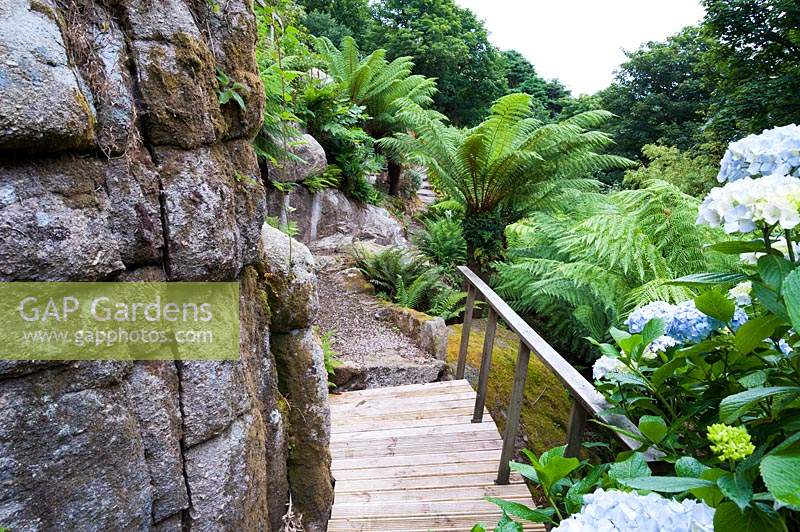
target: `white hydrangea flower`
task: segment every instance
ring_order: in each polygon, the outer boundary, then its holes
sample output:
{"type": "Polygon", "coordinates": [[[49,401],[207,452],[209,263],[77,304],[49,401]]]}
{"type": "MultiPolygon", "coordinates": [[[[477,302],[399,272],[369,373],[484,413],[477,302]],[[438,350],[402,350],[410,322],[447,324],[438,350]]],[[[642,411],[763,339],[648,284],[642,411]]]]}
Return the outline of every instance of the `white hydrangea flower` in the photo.
{"type": "Polygon", "coordinates": [[[626,366],[619,359],[610,357],[604,355],[597,359],[593,366],[593,379],[598,380],[603,379],[608,373],[625,371],[626,366]]]}
{"type": "Polygon", "coordinates": [[[669,348],[679,345],[679,341],[672,337],[667,335],[662,335],[649,344],[642,353],[642,358],[652,360],[656,358],[658,353],[664,352],[669,348]]]}
{"type": "MultiPolygon", "coordinates": [[[[785,258],[789,259],[788,246],[786,238],[782,236],[772,243],[772,248],[782,253],[785,258]]],[[[751,253],[744,253],[740,254],[740,260],[744,263],[750,265],[756,265],[759,258],[766,254],[762,252],[755,252],[751,253]]],[[[800,243],[795,242],[792,246],[796,257],[800,256],[800,243]]]]}
{"type": "Polygon", "coordinates": [[[687,499],[681,502],[664,498],[654,492],[644,496],[631,492],[598,489],[595,493],[584,495],[584,505],[580,513],[570,516],[551,532],[713,532],[713,523],[714,509],[701,502],[687,499]]]}
{"type": "Polygon", "coordinates": [[[700,206],[697,223],[713,226],[722,226],[727,233],[749,233],[757,228],[756,222],[763,222],[770,225],[778,224],[782,230],[794,229],[800,222],[800,178],[777,174],[755,179],[747,177],[711,190],[700,206]]]}
{"type": "Polygon", "coordinates": [[[720,183],[731,182],[747,177],[754,177],[774,175],[792,175],[800,178],[800,127],[794,124],[765,130],[761,134],[748,136],[730,144],[720,164],[720,171],[717,178],[720,183]]]}
{"type": "Polygon", "coordinates": [[[752,302],[751,294],[752,284],[749,280],[738,284],[728,291],[728,297],[733,300],[734,300],[737,306],[749,306],[752,302]]]}

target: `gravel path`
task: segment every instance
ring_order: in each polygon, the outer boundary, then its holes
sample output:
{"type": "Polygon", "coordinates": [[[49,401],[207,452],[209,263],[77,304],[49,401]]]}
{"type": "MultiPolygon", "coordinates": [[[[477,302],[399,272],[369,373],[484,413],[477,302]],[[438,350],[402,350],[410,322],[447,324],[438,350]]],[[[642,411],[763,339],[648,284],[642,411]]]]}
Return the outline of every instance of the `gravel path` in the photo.
{"type": "Polygon", "coordinates": [[[366,294],[349,292],[341,282],[337,272],[327,268],[318,273],[318,293],[321,307],[316,320],[321,332],[335,331],[333,347],[340,354],[339,359],[360,362],[372,358],[381,353],[395,353],[411,361],[429,360],[430,356],[423,352],[392,324],[375,317],[380,306],[374,297],[366,294]]]}

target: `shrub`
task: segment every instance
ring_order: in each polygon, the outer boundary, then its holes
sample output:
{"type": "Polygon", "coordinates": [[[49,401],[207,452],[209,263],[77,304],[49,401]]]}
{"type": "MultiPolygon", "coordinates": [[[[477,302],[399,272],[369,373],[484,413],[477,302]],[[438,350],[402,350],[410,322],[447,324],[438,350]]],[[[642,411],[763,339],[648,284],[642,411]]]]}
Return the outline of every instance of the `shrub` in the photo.
{"type": "Polygon", "coordinates": [[[451,280],[456,282],[459,280],[455,267],[466,263],[466,243],[463,236],[460,222],[449,213],[440,218],[423,220],[424,230],[417,233],[414,237],[415,243],[419,249],[428,259],[442,267],[443,271],[451,280]]]}

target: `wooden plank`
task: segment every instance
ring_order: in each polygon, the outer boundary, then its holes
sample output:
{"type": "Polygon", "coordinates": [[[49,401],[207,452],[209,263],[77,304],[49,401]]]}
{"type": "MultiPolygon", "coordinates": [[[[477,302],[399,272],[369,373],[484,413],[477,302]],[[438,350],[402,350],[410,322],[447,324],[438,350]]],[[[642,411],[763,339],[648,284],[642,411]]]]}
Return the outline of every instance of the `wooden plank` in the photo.
{"type": "Polygon", "coordinates": [[[577,401],[573,400],[572,402],[567,435],[567,446],[564,453],[564,457],[579,457],[586,420],[587,414],[583,407],[577,401]]]}
{"type": "MultiPolygon", "coordinates": [[[[331,518],[337,518],[356,517],[360,518],[377,517],[406,517],[430,515],[467,516],[472,516],[478,513],[488,513],[496,510],[497,506],[486,500],[478,498],[467,504],[460,500],[434,501],[402,501],[376,502],[365,504],[360,502],[350,503],[339,503],[334,506],[331,518]]],[[[509,496],[504,498],[528,505],[533,505],[530,493],[522,496],[509,496]]]]}
{"type": "Polygon", "coordinates": [[[336,504],[345,503],[361,503],[401,501],[439,501],[456,500],[463,501],[478,500],[488,497],[531,497],[528,487],[524,484],[511,484],[502,486],[488,485],[461,487],[447,487],[382,491],[336,492],[336,504]]]}
{"type": "Polygon", "coordinates": [[[469,382],[461,378],[456,380],[404,385],[391,387],[371,388],[340,393],[330,395],[331,402],[336,402],[344,400],[379,397],[387,397],[430,390],[441,390],[451,388],[462,388],[465,386],[471,389],[469,382]]]}
{"type": "MultiPolygon", "coordinates": [[[[367,479],[337,480],[335,488],[336,493],[371,491],[383,491],[408,490],[449,487],[468,487],[492,485],[495,477],[495,471],[488,473],[472,473],[448,476],[445,482],[441,477],[415,477],[380,479],[367,479]]],[[[513,472],[511,478],[512,482],[522,482],[521,477],[513,472]]]]}
{"type": "Polygon", "coordinates": [[[363,469],[337,470],[335,477],[337,480],[380,479],[391,478],[424,477],[436,476],[444,486],[447,482],[447,477],[453,475],[479,473],[490,473],[496,471],[498,462],[494,460],[464,463],[433,464],[389,467],[382,467],[363,469]]]}
{"type": "Polygon", "coordinates": [[[435,453],[424,455],[404,455],[374,458],[351,458],[347,459],[335,457],[332,462],[332,468],[334,472],[345,469],[364,469],[380,467],[407,466],[414,465],[437,464],[464,463],[479,461],[497,460],[499,454],[496,449],[487,451],[476,451],[452,453],[435,453]]]}
{"type": "MultiPolygon", "coordinates": [[[[575,369],[479,277],[467,267],[458,265],[458,269],[483,297],[488,304],[503,320],[553,373],[590,414],[607,423],[638,434],[638,428],[626,416],[603,413],[611,406],[598,390],[575,369]]],[[[614,434],[632,450],[639,448],[641,443],[618,433],[614,434]]],[[[648,451],[645,455],[648,460],[659,460],[658,453],[648,451]]]]}
{"type": "Polygon", "coordinates": [[[471,422],[471,415],[457,415],[459,416],[436,417],[409,419],[393,419],[389,416],[379,422],[374,418],[367,418],[348,423],[344,422],[333,423],[331,429],[332,434],[354,432],[382,430],[398,428],[424,427],[463,424],[471,422]]]}
{"type": "Polygon", "coordinates": [[[390,388],[379,388],[345,392],[338,394],[333,394],[329,397],[332,406],[366,400],[372,401],[376,400],[412,396],[418,396],[438,394],[439,395],[454,392],[474,392],[472,388],[466,380],[454,380],[448,381],[420,384],[402,386],[390,388]]]}
{"type": "MultiPolygon", "coordinates": [[[[404,455],[408,456],[433,454],[442,452],[441,444],[437,442],[431,443],[427,442],[409,444],[403,443],[398,443],[395,445],[378,449],[374,447],[355,448],[345,449],[336,449],[335,458],[387,457],[389,456],[404,455]]],[[[448,442],[447,449],[453,452],[462,452],[486,450],[493,450],[500,451],[502,447],[502,442],[499,438],[492,440],[453,442],[448,442]]]]}
{"type": "Polygon", "coordinates": [[[449,434],[444,437],[418,436],[403,438],[401,441],[396,438],[389,438],[377,440],[342,442],[335,442],[331,443],[331,449],[338,451],[342,449],[362,449],[366,448],[379,450],[384,448],[397,450],[400,444],[406,445],[413,444],[435,443],[446,446],[453,442],[471,442],[487,440],[496,440],[500,439],[498,434],[487,431],[475,431],[449,434]]]}
{"type": "Polygon", "coordinates": [[[462,432],[470,432],[487,431],[493,433],[494,437],[500,437],[495,424],[492,422],[484,422],[482,423],[472,423],[449,425],[400,428],[393,428],[382,430],[362,431],[332,434],[331,439],[331,443],[377,440],[392,438],[403,439],[407,437],[422,436],[430,436],[447,435],[462,432]]]}
{"type": "Polygon", "coordinates": [[[458,401],[472,401],[475,397],[475,391],[461,391],[456,393],[424,395],[415,395],[398,398],[382,398],[379,400],[367,400],[351,403],[345,403],[333,405],[331,410],[344,415],[351,413],[357,413],[361,411],[369,411],[378,410],[384,408],[390,409],[395,408],[400,404],[405,407],[412,405],[427,404],[433,401],[439,402],[458,401]]]}
{"type": "MultiPolygon", "coordinates": [[[[490,530],[496,525],[502,515],[499,510],[495,512],[478,513],[470,516],[450,516],[442,515],[436,516],[392,518],[349,518],[332,520],[329,525],[328,532],[360,532],[364,531],[385,532],[427,532],[431,531],[442,532],[453,531],[464,532],[468,531],[478,522],[488,525],[490,530]]],[[[544,526],[539,524],[525,524],[523,530],[528,531],[545,531],[544,526]]]]}
{"type": "Polygon", "coordinates": [[[390,420],[413,420],[433,418],[441,418],[467,414],[471,418],[473,411],[472,405],[467,406],[446,408],[439,409],[418,411],[383,413],[377,413],[361,415],[343,416],[339,416],[332,412],[332,425],[339,426],[344,426],[351,422],[355,423],[360,422],[380,423],[390,420]]]}
{"type": "MultiPolygon", "coordinates": [[[[464,532],[480,521],[493,528],[502,516],[499,508],[484,499],[493,496],[532,505],[530,492],[518,473],[511,474],[509,485],[497,486],[492,483],[498,469],[502,440],[490,416],[482,423],[471,423],[476,394],[463,380],[444,386],[417,386],[398,390],[400,395],[393,396],[391,389],[358,397],[348,394],[338,403],[332,399],[332,472],[335,479],[335,502],[328,528],[330,532],[361,530],[379,532],[464,532]]],[[[527,526],[523,530],[544,530],[537,525],[527,526]]]]}

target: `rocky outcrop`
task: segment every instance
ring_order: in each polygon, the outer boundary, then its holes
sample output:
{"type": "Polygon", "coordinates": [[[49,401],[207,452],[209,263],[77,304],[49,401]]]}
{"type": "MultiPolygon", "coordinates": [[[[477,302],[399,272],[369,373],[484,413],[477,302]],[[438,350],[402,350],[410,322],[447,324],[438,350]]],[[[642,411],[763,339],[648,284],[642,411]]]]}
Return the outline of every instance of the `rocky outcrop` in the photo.
{"type": "Polygon", "coordinates": [[[275,181],[297,183],[304,181],[310,177],[323,173],[327,167],[326,153],[324,149],[314,137],[306,133],[301,133],[296,138],[292,138],[287,142],[278,139],[277,144],[284,147],[293,157],[271,163],[268,166],[269,178],[275,181]]]}
{"type": "Polygon", "coordinates": [[[384,208],[356,202],[350,199],[342,192],[336,189],[326,189],[313,193],[303,187],[296,187],[291,193],[284,194],[276,190],[270,190],[267,199],[267,210],[269,215],[277,217],[285,225],[288,219],[297,224],[298,232],[298,239],[307,244],[313,251],[322,253],[347,252],[356,244],[375,244],[383,246],[407,246],[403,225],[384,208]]]}
{"type": "Polygon", "coordinates": [[[268,300],[274,311],[272,326],[272,348],[278,367],[278,377],[280,389],[287,402],[289,421],[288,429],[289,447],[288,476],[294,504],[308,532],[325,532],[333,498],[333,483],[330,470],[330,416],[327,377],[322,348],[311,327],[317,314],[318,306],[313,258],[307,247],[265,223],[262,234],[267,252],[262,266],[265,273],[268,300]]]}
{"type": "Polygon", "coordinates": [[[439,360],[445,360],[447,352],[447,345],[448,333],[444,318],[431,316],[419,311],[409,308],[387,303],[377,313],[378,317],[391,322],[401,331],[412,339],[415,344],[423,351],[432,355],[439,360]]]}
{"type": "Polygon", "coordinates": [[[308,530],[324,530],[330,503],[328,443],[326,383],[318,347],[308,329],[316,304],[313,274],[298,291],[294,272],[276,268],[274,258],[283,252],[284,241],[272,233],[261,237],[266,205],[265,191],[250,140],[260,126],[264,95],[255,64],[256,23],[251,0],[229,0],[221,10],[208,2],[189,0],[96,2],[89,0],[5,0],[0,3],[0,265],[0,281],[234,281],[239,283],[240,357],[234,361],[60,362],[0,361],[0,526],[17,531],[60,530],[153,530],[162,531],[279,530],[290,494],[308,512],[308,530]],[[219,105],[217,72],[245,86],[240,93],[247,106],[219,105]],[[270,343],[270,316],[275,318],[281,364],[276,363],[270,343]],[[283,301],[272,288],[285,286],[294,299],[283,301]]]}

